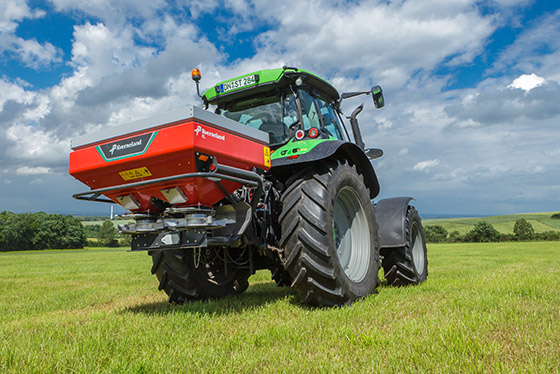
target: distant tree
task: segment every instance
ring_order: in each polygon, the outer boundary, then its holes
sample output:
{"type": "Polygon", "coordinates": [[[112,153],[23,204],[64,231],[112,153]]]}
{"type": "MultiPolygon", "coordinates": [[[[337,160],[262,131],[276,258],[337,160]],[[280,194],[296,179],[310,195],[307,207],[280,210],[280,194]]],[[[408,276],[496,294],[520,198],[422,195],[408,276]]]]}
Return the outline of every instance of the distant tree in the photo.
{"type": "Polygon", "coordinates": [[[499,241],[502,242],[509,242],[517,240],[514,234],[508,233],[500,233],[499,241]]]}
{"type": "Polygon", "coordinates": [[[0,212],[0,251],[4,251],[7,250],[7,243],[5,237],[4,230],[5,224],[11,214],[14,214],[5,211],[1,211],[3,212],[0,212]]]}
{"type": "Polygon", "coordinates": [[[554,213],[556,214],[552,214],[551,218],[554,219],[560,219],[560,213],[554,213]]]}
{"type": "Polygon", "coordinates": [[[82,248],[87,243],[83,226],[79,220],[72,216],[65,216],[57,214],[48,214],[41,212],[34,214],[34,223],[33,230],[32,247],[27,249],[39,250],[46,249],[67,249],[82,248]]]}
{"type": "Polygon", "coordinates": [[[48,215],[45,213],[37,213],[35,216],[35,222],[34,233],[32,241],[33,245],[33,249],[41,250],[46,249],[60,249],[64,248],[63,242],[64,242],[65,231],[63,217],[55,214],[48,215]]]}
{"type": "Polygon", "coordinates": [[[33,243],[35,220],[34,215],[29,213],[21,214],[8,213],[5,217],[2,227],[2,240],[3,244],[2,251],[16,251],[29,250],[33,249],[33,243]]]}
{"type": "Polygon", "coordinates": [[[66,236],[65,242],[66,246],[63,248],[83,248],[87,243],[87,236],[86,238],[84,227],[79,219],[75,217],[71,216],[64,216],[64,223],[66,236]]]}
{"type": "Polygon", "coordinates": [[[489,222],[485,221],[478,221],[473,228],[473,229],[468,232],[465,236],[466,241],[471,242],[494,242],[499,240],[500,234],[489,222]]]}
{"type": "Polygon", "coordinates": [[[452,243],[462,242],[464,239],[464,238],[460,233],[459,231],[455,230],[451,232],[450,232],[447,238],[447,242],[452,243]]]}
{"type": "Polygon", "coordinates": [[[425,237],[427,242],[434,243],[443,242],[447,238],[448,232],[443,226],[439,225],[428,225],[424,227],[424,231],[425,237]]]}
{"type": "Polygon", "coordinates": [[[535,235],[535,239],[539,240],[554,241],[560,240],[560,232],[558,231],[545,231],[547,232],[537,233],[535,235]]]}
{"type": "Polygon", "coordinates": [[[534,234],[535,234],[533,226],[526,220],[522,218],[515,221],[513,232],[516,239],[517,240],[531,240],[534,238],[534,234]]]}
{"type": "Polygon", "coordinates": [[[104,246],[108,246],[113,247],[118,245],[118,243],[115,239],[117,232],[113,224],[110,220],[104,221],[99,230],[98,237],[100,243],[104,246]]]}
{"type": "Polygon", "coordinates": [[[86,225],[82,225],[84,226],[85,233],[87,238],[98,238],[98,234],[101,227],[101,225],[95,224],[90,224],[86,225]]]}
{"type": "Polygon", "coordinates": [[[132,235],[130,235],[126,234],[128,235],[123,235],[123,239],[120,240],[119,245],[122,247],[131,247],[132,235]]]}

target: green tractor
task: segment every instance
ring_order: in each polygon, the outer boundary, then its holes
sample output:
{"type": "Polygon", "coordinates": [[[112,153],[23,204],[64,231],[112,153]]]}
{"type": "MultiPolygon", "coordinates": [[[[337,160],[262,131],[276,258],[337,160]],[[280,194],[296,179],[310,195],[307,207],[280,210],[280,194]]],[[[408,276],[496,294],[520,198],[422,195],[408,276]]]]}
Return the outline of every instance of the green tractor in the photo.
{"type": "MultiPolygon", "coordinates": [[[[319,307],[348,304],[377,291],[380,265],[389,285],[402,286],[424,282],[428,274],[426,245],[421,220],[409,197],[384,199],[373,203],[381,188],[370,160],[383,156],[380,149],[365,147],[356,118],[363,108],[361,104],[348,118],[352,135],[347,131],[340,105],[343,100],[360,95],[371,95],[376,109],[384,106],[383,92],[378,85],[369,91],[341,94],[325,80],[307,71],[292,67],[263,70],[218,83],[201,95],[205,110],[194,107],[189,119],[195,121],[193,139],[202,143],[194,152],[193,172],[183,174],[167,171],[158,177],[153,171],[157,167],[140,162],[119,173],[132,179],[125,184],[110,183],[105,187],[74,195],[78,199],[101,201],[100,194],[132,211],[137,223],[120,227],[121,232],[132,234],[132,250],[147,250],[153,261],[152,271],[159,280],[159,288],[168,294],[170,302],[182,303],[187,301],[222,297],[243,292],[248,286],[248,277],[259,269],[269,269],[276,284],[295,288],[303,304],[319,307]],[[246,165],[235,160],[251,154],[250,144],[257,144],[259,138],[264,154],[263,162],[246,165]],[[206,202],[204,190],[217,187],[220,197],[206,202]],[[199,182],[189,185],[184,181],[193,179],[199,182]],[[230,156],[229,166],[222,163],[230,156]]],[[[137,130],[152,127],[160,130],[128,138],[98,145],[99,154],[105,149],[125,152],[147,138],[155,156],[157,140],[162,139],[164,127],[152,126],[159,123],[178,124],[173,117],[166,122],[159,118],[149,123],[130,127],[137,130]]],[[[120,161],[146,157],[151,149],[119,157],[120,161]]],[[[75,150],[96,143],[97,139],[82,140],[75,150]]],[[[196,68],[192,73],[198,89],[200,74],[196,68]]],[[[113,153],[106,153],[105,162],[110,164],[113,153]]]]}

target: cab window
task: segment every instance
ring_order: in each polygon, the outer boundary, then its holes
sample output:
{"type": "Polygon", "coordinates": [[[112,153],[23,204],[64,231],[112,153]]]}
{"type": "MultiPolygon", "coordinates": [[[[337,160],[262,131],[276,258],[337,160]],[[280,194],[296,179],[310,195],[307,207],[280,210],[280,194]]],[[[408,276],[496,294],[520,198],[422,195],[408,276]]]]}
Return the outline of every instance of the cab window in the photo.
{"type": "Polygon", "coordinates": [[[320,98],[316,98],[319,109],[323,122],[324,127],[330,134],[330,135],[339,140],[341,140],[342,136],[339,123],[338,118],[334,110],[330,104],[320,98]]]}
{"type": "Polygon", "coordinates": [[[305,90],[299,90],[298,92],[302,108],[303,125],[305,130],[306,130],[312,127],[320,127],[328,131],[330,135],[337,139],[342,139],[342,135],[340,130],[340,126],[337,115],[331,105],[325,100],[305,90]]]}
{"type": "Polygon", "coordinates": [[[241,123],[268,133],[270,137],[270,145],[281,144],[289,140],[290,134],[289,127],[298,121],[297,108],[293,97],[290,93],[289,95],[275,95],[263,98],[259,97],[239,102],[231,103],[225,108],[221,109],[220,114],[223,116],[241,123]]]}
{"type": "Polygon", "coordinates": [[[302,115],[303,125],[304,129],[307,130],[313,127],[317,128],[321,127],[319,112],[315,102],[315,99],[308,91],[299,89],[298,92],[299,97],[302,111],[302,115]]]}

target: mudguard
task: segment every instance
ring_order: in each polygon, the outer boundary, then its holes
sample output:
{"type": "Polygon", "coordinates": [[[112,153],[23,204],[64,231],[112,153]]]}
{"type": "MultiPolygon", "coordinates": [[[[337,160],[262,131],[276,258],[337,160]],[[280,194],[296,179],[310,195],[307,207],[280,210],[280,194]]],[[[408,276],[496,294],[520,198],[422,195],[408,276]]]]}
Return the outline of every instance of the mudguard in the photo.
{"type": "Polygon", "coordinates": [[[410,197],[395,197],[381,200],[375,204],[375,216],[378,226],[380,248],[393,248],[405,246],[406,242],[405,235],[405,223],[409,202],[414,199],[410,197]]]}
{"type": "Polygon", "coordinates": [[[285,158],[272,159],[272,169],[285,169],[292,174],[294,165],[298,164],[314,162],[333,156],[340,159],[346,159],[355,164],[358,171],[364,178],[364,182],[369,190],[371,199],[375,198],[379,193],[380,189],[378,180],[372,164],[362,149],[355,144],[347,141],[334,140],[323,142],[314,147],[310,152],[303,154],[299,154],[297,159],[291,159],[286,156],[285,158]]]}

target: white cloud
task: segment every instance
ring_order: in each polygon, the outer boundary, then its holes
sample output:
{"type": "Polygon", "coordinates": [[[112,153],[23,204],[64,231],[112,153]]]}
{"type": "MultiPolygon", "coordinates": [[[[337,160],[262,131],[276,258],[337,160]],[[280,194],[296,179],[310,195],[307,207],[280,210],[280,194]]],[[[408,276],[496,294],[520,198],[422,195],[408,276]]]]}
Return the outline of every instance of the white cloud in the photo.
{"type": "Polygon", "coordinates": [[[4,153],[4,157],[8,159],[10,163],[1,165],[0,168],[5,169],[9,169],[11,164],[20,165],[33,168],[38,167],[55,167],[59,169],[63,168],[67,161],[69,150],[69,142],[66,140],[61,140],[56,134],[40,129],[32,125],[19,124],[8,127],[5,131],[4,135],[6,144],[3,148],[4,153]]]}
{"type": "Polygon", "coordinates": [[[428,171],[432,169],[440,164],[440,160],[436,159],[432,159],[434,160],[427,160],[419,162],[412,167],[412,170],[417,171],[428,171]]]}
{"type": "Polygon", "coordinates": [[[95,17],[112,26],[126,24],[132,19],[149,19],[157,16],[158,11],[166,9],[171,11],[172,7],[164,0],[119,0],[118,2],[106,0],[50,0],[57,11],[66,12],[80,12],[86,15],[95,17]]]}
{"type": "Polygon", "coordinates": [[[26,18],[33,18],[33,14],[27,5],[27,3],[19,0],[3,0],[0,4],[0,33],[13,33],[17,28],[18,22],[26,18]]]}
{"type": "Polygon", "coordinates": [[[453,125],[462,128],[493,125],[501,123],[514,123],[518,119],[541,119],[554,118],[560,116],[560,106],[558,106],[558,97],[560,97],[560,85],[554,81],[542,81],[537,77],[526,76],[515,80],[515,87],[512,83],[506,89],[500,80],[489,79],[478,86],[479,92],[475,95],[467,94],[468,98],[445,107],[445,111],[454,121],[453,125]]]}
{"type": "Polygon", "coordinates": [[[522,89],[525,91],[529,91],[534,88],[540,86],[545,83],[546,79],[540,77],[534,73],[530,74],[525,74],[520,76],[513,81],[507,88],[517,88],[522,89]]]}
{"type": "Polygon", "coordinates": [[[549,80],[554,80],[560,83],[560,70],[558,67],[558,61],[560,61],[560,39],[558,36],[560,33],[560,10],[545,15],[529,24],[515,41],[503,51],[489,73],[500,73],[504,71],[513,70],[521,72],[532,72],[549,80]]]}
{"type": "Polygon", "coordinates": [[[27,40],[11,35],[4,35],[0,34],[0,52],[6,52],[15,55],[23,62],[25,66],[30,67],[37,70],[44,66],[47,66],[53,63],[60,62],[62,61],[61,55],[62,51],[48,42],[41,44],[34,39],[27,40]]]}
{"type": "Polygon", "coordinates": [[[30,104],[34,101],[38,93],[26,91],[22,85],[10,82],[4,79],[0,79],[0,110],[7,101],[13,101],[22,104],[30,104]]]}
{"type": "Polygon", "coordinates": [[[124,70],[124,69],[143,65],[156,52],[153,48],[137,45],[134,40],[135,34],[133,29],[129,26],[121,29],[111,30],[102,23],[92,24],[88,22],[84,25],[74,27],[74,36],[75,40],[72,47],[72,65],[77,68],[83,67],[87,69],[88,74],[95,84],[102,76],[116,73],[124,70]]]}
{"type": "Polygon", "coordinates": [[[8,54],[17,57],[26,66],[37,70],[44,66],[48,66],[53,63],[61,62],[61,50],[48,42],[41,44],[35,39],[24,39],[15,35],[16,30],[19,22],[26,19],[42,18],[46,12],[39,10],[32,11],[25,2],[10,0],[3,0],[0,4],[0,56],[8,54]]]}
{"type": "Polygon", "coordinates": [[[25,166],[17,169],[16,170],[16,175],[36,175],[49,174],[51,171],[51,169],[47,167],[31,167],[25,166]]]}
{"type": "Polygon", "coordinates": [[[468,173],[465,169],[461,168],[457,168],[448,172],[440,173],[436,174],[433,178],[433,180],[440,182],[448,182],[455,183],[462,182],[466,181],[468,177],[468,173]]]}
{"type": "Polygon", "coordinates": [[[289,63],[307,67],[327,73],[331,71],[353,75],[357,72],[368,78],[373,78],[388,88],[402,87],[414,72],[421,69],[429,71],[444,61],[453,64],[469,62],[483,49],[486,40],[494,30],[491,18],[483,16],[475,10],[474,1],[451,2],[441,1],[437,3],[408,1],[390,3],[370,1],[340,5],[325,1],[305,2],[293,0],[274,3],[254,4],[258,13],[279,25],[277,29],[270,30],[257,38],[259,55],[268,56],[275,55],[280,56],[289,63]]]}
{"type": "MultiPolygon", "coordinates": [[[[27,88],[25,82],[0,79],[0,157],[3,161],[0,170],[20,176],[47,171],[60,172],[66,169],[69,151],[70,137],[104,127],[119,124],[173,109],[199,100],[195,95],[195,87],[190,78],[190,70],[197,65],[216,71],[213,64],[220,61],[216,48],[205,38],[200,36],[198,28],[188,23],[179,23],[169,16],[155,16],[151,14],[145,24],[151,26],[141,31],[129,23],[107,25],[103,23],[85,23],[74,27],[71,61],[73,72],[62,79],[58,85],[40,91],[27,88]],[[147,38],[158,42],[158,48],[147,46],[138,38],[147,38]]],[[[102,8],[101,2],[95,2],[95,6],[102,8]]],[[[151,8],[138,5],[142,10],[151,8]]]]}
{"type": "Polygon", "coordinates": [[[29,185],[43,185],[44,183],[43,179],[39,178],[37,178],[35,179],[30,182],[29,181],[29,185]]]}

